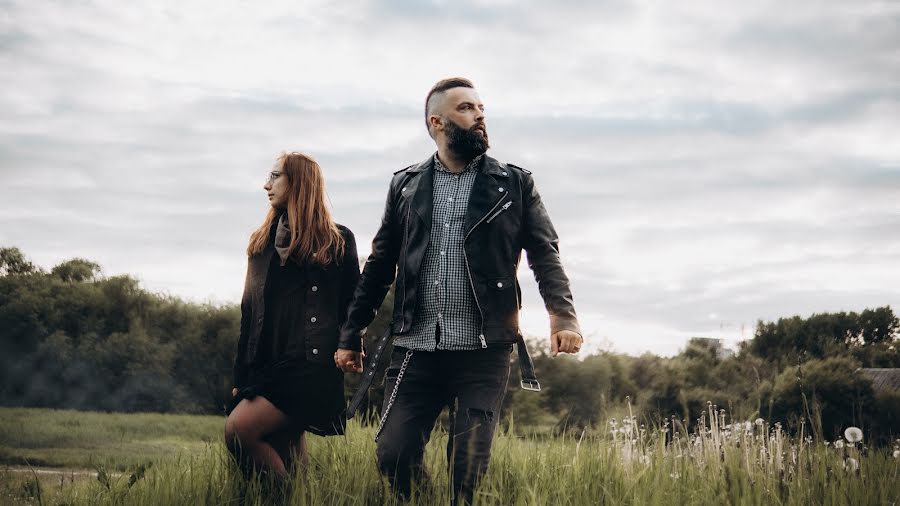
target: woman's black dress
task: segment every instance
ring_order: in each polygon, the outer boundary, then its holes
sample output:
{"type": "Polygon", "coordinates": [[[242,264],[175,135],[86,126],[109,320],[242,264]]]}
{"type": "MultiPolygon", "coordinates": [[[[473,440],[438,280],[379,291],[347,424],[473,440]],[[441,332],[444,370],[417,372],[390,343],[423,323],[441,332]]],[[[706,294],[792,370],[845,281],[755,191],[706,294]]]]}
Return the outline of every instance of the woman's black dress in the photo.
{"type": "Polygon", "coordinates": [[[278,254],[274,254],[270,263],[265,289],[265,302],[264,323],[259,345],[259,360],[250,368],[247,382],[232,399],[227,410],[229,414],[242,399],[263,396],[305,430],[324,436],[343,434],[345,425],[344,411],[343,374],[333,363],[315,363],[306,359],[304,334],[295,330],[302,327],[305,317],[304,291],[307,290],[303,267],[290,257],[282,267],[278,254]]]}

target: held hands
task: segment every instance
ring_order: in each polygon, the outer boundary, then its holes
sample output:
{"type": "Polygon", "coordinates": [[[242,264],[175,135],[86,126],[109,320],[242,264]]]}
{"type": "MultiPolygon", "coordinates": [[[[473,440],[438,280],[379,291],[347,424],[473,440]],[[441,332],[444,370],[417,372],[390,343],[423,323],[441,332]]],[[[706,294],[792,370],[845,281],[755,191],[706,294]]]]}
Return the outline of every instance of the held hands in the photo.
{"type": "Polygon", "coordinates": [[[551,352],[554,357],[561,353],[577,354],[580,350],[583,342],[582,336],[575,332],[567,330],[563,330],[556,333],[551,336],[551,352]]]}
{"type": "Polygon", "coordinates": [[[335,365],[344,372],[354,372],[361,373],[363,370],[363,360],[365,356],[365,352],[360,352],[344,349],[338,349],[334,355],[335,365]]]}

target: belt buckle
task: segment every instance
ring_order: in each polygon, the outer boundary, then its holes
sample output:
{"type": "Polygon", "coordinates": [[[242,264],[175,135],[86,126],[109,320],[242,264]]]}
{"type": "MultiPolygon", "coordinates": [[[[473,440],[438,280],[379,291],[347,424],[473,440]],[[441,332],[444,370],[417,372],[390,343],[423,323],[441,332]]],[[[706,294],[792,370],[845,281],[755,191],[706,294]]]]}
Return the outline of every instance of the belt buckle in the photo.
{"type": "Polygon", "coordinates": [[[520,383],[521,389],[525,390],[537,392],[541,391],[541,386],[537,379],[523,379],[520,383]]]}

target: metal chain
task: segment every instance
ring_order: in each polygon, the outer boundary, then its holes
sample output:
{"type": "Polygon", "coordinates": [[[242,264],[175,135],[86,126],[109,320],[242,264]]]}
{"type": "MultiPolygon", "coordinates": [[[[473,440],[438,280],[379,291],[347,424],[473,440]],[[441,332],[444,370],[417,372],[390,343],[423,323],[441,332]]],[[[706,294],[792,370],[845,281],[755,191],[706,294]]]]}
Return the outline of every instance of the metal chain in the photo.
{"type": "Polygon", "coordinates": [[[401,382],[410,359],[413,353],[413,350],[407,350],[396,379],[393,389],[383,413],[377,430],[374,439],[375,442],[377,442],[382,431],[389,413],[395,401],[398,389],[401,382]]]}

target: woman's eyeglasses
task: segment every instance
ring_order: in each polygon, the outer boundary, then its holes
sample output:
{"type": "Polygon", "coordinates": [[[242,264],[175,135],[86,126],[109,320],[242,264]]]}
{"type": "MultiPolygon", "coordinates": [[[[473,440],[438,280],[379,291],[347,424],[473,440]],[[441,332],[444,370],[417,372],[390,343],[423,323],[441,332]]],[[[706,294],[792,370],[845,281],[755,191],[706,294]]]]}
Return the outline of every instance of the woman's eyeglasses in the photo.
{"type": "Polygon", "coordinates": [[[281,171],[271,171],[268,175],[266,179],[266,184],[270,184],[274,182],[282,173],[281,171]]]}

